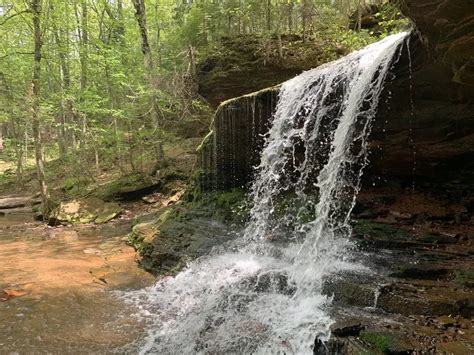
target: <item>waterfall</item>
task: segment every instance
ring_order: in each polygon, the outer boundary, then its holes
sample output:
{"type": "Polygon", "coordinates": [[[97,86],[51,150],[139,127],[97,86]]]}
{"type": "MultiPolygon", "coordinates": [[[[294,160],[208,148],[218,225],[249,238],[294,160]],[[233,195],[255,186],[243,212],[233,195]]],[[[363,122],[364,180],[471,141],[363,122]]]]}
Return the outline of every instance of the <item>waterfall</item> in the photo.
{"type": "Polygon", "coordinates": [[[358,190],[363,169],[367,163],[368,138],[386,77],[399,49],[407,33],[393,35],[341,59],[304,73],[283,84],[272,125],[267,137],[251,193],[253,204],[250,221],[239,238],[209,255],[191,262],[186,269],[174,277],[159,281],[154,287],[126,295],[141,309],[141,313],[150,324],[147,337],[140,346],[142,354],[151,353],[171,354],[176,353],[264,353],[311,354],[316,335],[323,340],[329,337],[332,322],[327,309],[332,300],[321,293],[322,279],[333,272],[356,267],[348,258],[349,236],[351,232],[349,220],[358,190]]]}

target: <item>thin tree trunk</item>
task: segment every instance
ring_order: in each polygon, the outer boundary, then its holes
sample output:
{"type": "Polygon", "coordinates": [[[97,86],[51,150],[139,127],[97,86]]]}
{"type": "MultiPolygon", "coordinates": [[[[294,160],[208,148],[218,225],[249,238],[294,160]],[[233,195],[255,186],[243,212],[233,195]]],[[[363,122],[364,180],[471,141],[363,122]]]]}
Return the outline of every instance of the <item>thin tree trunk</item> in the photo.
{"type": "Polygon", "coordinates": [[[277,38],[278,48],[279,58],[283,59],[284,57],[283,50],[282,39],[280,31],[279,30],[277,34],[277,38]]]}
{"type": "Polygon", "coordinates": [[[43,212],[44,219],[50,214],[50,198],[47,184],[46,183],[44,167],[44,159],[43,146],[41,132],[40,109],[40,79],[41,71],[42,49],[41,13],[41,7],[40,0],[31,0],[31,11],[33,15],[34,41],[34,61],[32,87],[32,126],[35,149],[35,156],[38,181],[39,181],[43,212]]]}
{"type": "MultiPolygon", "coordinates": [[[[158,105],[155,92],[156,86],[156,79],[154,73],[154,64],[149,41],[148,34],[146,11],[144,0],[132,0],[135,10],[135,14],[140,32],[141,40],[141,48],[144,58],[144,67],[152,94],[151,99],[151,120],[156,129],[157,135],[157,146],[159,146],[159,150],[162,151],[161,142],[158,129],[159,113],[158,105]]],[[[161,156],[157,156],[158,161],[162,161],[163,157],[161,156]]]]}
{"type": "Polygon", "coordinates": [[[267,0],[266,11],[266,26],[268,31],[270,32],[271,30],[272,25],[271,10],[271,0],[267,0]]]}
{"type": "MultiPolygon", "coordinates": [[[[144,0],[132,0],[136,13],[136,17],[140,32],[141,40],[141,49],[144,56],[144,66],[147,71],[147,75],[151,76],[154,65],[151,54],[151,48],[149,43],[148,34],[147,22],[146,15],[146,10],[144,0]]],[[[151,80],[150,76],[148,80],[151,80]]]]}
{"type": "Polygon", "coordinates": [[[2,123],[0,123],[0,152],[2,152],[4,148],[4,137],[3,139],[4,124],[2,123]]]}
{"type": "Polygon", "coordinates": [[[70,119],[72,115],[72,104],[67,97],[70,85],[70,73],[66,56],[66,51],[63,47],[59,31],[53,21],[53,30],[56,43],[58,49],[58,53],[60,64],[61,90],[61,104],[62,112],[60,116],[59,135],[59,139],[58,143],[60,155],[61,158],[65,158],[68,150],[67,139],[67,131],[66,124],[70,119]]]}
{"type": "Polygon", "coordinates": [[[123,38],[125,34],[125,29],[123,11],[123,4],[122,0],[117,0],[117,4],[118,22],[118,32],[121,37],[121,41],[123,41],[123,38]]]}
{"type": "Polygon", "coordinates": [[[288,23],[288,32],[291,33],[292,33],[293,29],[293,14],[294,4],[293,0],[290,0],[289,4],[288,5],[288,11],[287,15],[288,23]]]}
{"type": "Polygon", "coordinates": [[[81,91],[85,90],[87,86],[88,76],[88,43],[89,39],[88,28],[88,8],[86,0],[81,0],[81,18],[80,27],[81,31],[80,46],[80,53],[81,75],[80,83],[81,85],[81,91]]]}
{"type": "Polygon", "coordinates": [[[307,38],[308,22],[309,13],[310,7],[309,0],[303,0],[302,13],[302,32],[303,42],[305,42],[307,38]]]}

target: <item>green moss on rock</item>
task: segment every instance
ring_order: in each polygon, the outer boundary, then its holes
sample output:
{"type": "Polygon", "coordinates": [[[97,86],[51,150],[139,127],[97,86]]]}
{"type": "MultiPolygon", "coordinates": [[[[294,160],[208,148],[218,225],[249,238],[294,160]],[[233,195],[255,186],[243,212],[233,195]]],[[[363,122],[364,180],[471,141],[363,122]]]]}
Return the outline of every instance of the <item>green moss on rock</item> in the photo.
{"type": "Polygon", "coordinates": [[[162,209],[154,222],[135,225],[128,237],[128,243],[136,249],[141,256],[141,265],[147,270],[155,274],[161,274],[172,275],[178,272],[191,260],[201,255],[208,253],[213,246],[221,244],[233,236],[230,232],[232,225],[239,224],[243,219],[245,209],[240,206],[245,206],[246,194],[241,190],[236,189],[226,192],[219,192],[197,195],[183,203],[162,209]]]}
{"type": "Polygon", "coordinates": [[[456,278],[456,282],[461,285],[465,287],[472,288],[474,288],[474,269],[470,269],[466,270],[459,270],[457,273],[456,278]]]}
{"type": "Polygon", "coordinates": [[[100,199],[93,197],[82,199],[77,199],[61,203],[58,208],[57,219],[62,222],[77,224],[90,223],[94,222],[98,224],[107,222],[114,218],[121,213],[122,209],[117,203],[109,202],[105,202],[100,199]]]}
{"type": "Polygon", "coordinates": [[[396,354],[401,352],[401,347],[400,340],[396,336],[392,334],[387,332],[371,331],[362,331],[359,338],[369,344],[372,348],[380,353],[385,354],[396,354]]]}

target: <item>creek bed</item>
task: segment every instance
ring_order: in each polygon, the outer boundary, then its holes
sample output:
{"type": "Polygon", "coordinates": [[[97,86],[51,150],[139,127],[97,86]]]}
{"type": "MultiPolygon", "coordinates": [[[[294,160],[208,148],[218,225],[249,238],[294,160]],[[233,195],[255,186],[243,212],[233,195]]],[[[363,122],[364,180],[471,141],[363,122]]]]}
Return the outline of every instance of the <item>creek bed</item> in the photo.
{"type": "Polygon", "coordinates": [[[63,354],[120,352],[121,347],[134,342],[144,334],[144,324],[134,316],[136,310],[115,295],[114,290],[138,289],[151,285],[155,279],[138,267],[134,250],[125,244],[125,238],[129,228],[129,221],[120,221],[101,226],[91,225],[51,228],[33,220],[32,214],[6,214],[0,218],[0,346],[1,353],[57,353],[63,354]]]}

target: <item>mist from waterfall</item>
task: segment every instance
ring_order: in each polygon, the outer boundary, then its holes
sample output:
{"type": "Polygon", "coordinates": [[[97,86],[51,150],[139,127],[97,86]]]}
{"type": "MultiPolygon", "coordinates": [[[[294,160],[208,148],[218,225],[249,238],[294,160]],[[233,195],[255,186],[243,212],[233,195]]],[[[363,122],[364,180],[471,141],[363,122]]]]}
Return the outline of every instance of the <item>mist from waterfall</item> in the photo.
{"type": "Polygon", "coordinates": [[[359,189],[362,172],[367,163],[368,139],[384,83],[407,33],[401,33],[391,36],[338,60],[306,72],[283,84],[271,129],[268,134],[251,192],[252,208],[248,225],[237,239],[214,250],[212,254],[193,261],[177,276],[161,280],[151,288],[129,293],[124,296],[139,307],[140,314],[149,324],[147,336],[139,346],[141,353],[173,354],[178,353],[278,353],[311,354],[315,338],[328,339],[331,319],[327,311],[332,299],[322,294],[323,279],[332,273],[357,267],[350,260],[350,215],[359,189]]]}

